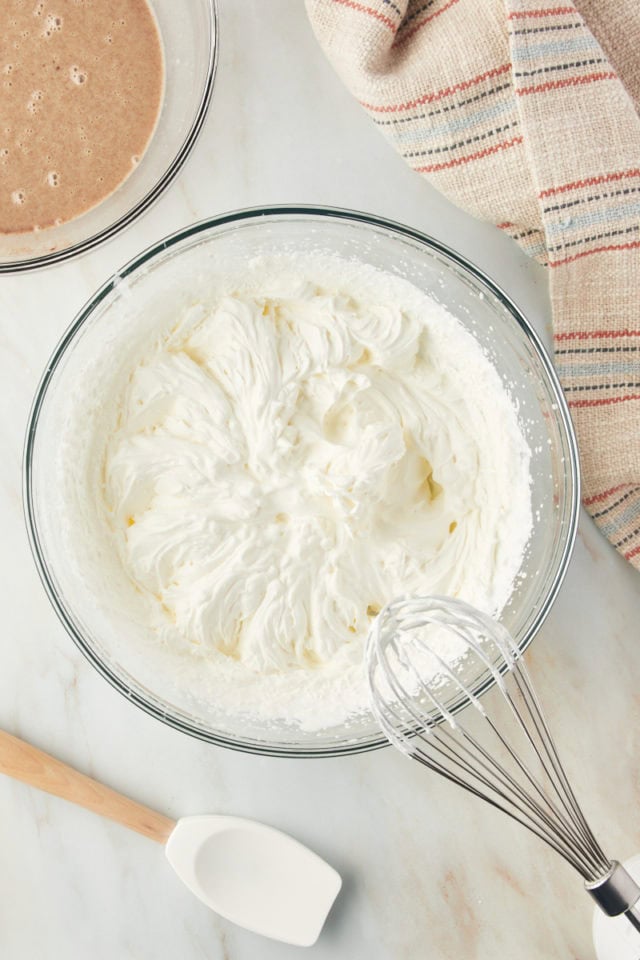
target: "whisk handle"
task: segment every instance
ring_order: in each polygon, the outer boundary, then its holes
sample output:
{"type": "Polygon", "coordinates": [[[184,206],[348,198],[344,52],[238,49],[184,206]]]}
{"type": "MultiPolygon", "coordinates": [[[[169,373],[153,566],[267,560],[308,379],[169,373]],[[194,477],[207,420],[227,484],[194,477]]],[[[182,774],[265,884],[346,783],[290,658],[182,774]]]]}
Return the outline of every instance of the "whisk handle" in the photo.
{"type": "Polygon", "coordinates": [[[640,887],[622,865],[616,861],[612,861],[608,872],[602,877],[590,883],[585,884],[586,889],[607,916],[613,917],[625,914],[634,927],[640,931],[640,887]]]}
{"type": "Polygon", "coordinates": [[[625,912],[625,916],[638,932],[640,933],[640,901],[635,904],[635,905],[625,912]]]}

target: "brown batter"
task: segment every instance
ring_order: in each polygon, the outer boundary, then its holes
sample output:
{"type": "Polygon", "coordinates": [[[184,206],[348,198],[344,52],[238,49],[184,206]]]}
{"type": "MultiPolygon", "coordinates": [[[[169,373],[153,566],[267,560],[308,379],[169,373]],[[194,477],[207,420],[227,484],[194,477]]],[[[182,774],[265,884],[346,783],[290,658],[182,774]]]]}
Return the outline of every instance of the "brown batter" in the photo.
{"type": "Polygon", "coordinates": [[[0,233],[15,233],[41,229],[76,218],[111,194],[131,172],[149,143],[160,110],[164,79],[162,48],[156,22],[146,0],[0,0],[0,233]]]}

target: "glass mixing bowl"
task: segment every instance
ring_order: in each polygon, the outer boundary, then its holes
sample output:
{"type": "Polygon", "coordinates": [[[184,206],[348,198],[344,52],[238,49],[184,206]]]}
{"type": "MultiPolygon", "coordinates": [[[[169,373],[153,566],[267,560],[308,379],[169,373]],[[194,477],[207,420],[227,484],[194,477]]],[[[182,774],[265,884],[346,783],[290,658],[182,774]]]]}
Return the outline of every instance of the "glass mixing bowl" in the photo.
{"type": "Polygon", "coordinates": [[[161,666],[155,658],[153,668],[131,638],[134,627],[124,619],[119,621],[102,580],[91,590],[70,564],[61,530],[64,525],[64,506],[58,481],[60,441],[73,406],[77,382],[88,375],[99,384],[115,363],[124,329],[130,334],[132,322],[146,329],[174,314],[181,297],[206,289],[208,276],[222,265],[242,265],[255,255],[278,252],[317,250],[359,260],[406,278],[444,305],[480,342],[516,403],[521,426],[531,448],[533,530],[511,599],[500,617],[522,649],[529,644],[548,613],[565,573],[575,537],[579,504],[579,481],[576,443],[566,403],[550,361],[535,332],[512,301],[477,268],[435,240],[403,226],[360,213],[323,208],[281,207],[240,211],[201,222],[176,233],[139,255],[103,286],[77,316],[53,354],[39,386],[30,417],[25,448],[24,501],[30,540],[39,572],[55,610],[76,643],[91,662],[128,699],[174,728],[214,743],[266,755],[330,756],[370,750],[386,743],[371,716],[362,716],[344,725],[311,733],[283,726],[268,726],[220,714],[214,704],[176,687],[172,680],[176,665],[169,654],[161,666]]]}
{"type": "Polygon", "coordinates": [[[0,234],[0,274],[22,272],[65,261],[90,250],[127,227],[152,205],[173,181],[190,153],[203,125],[211,99],[218,51],[217,0],[191,0],[178,6],[174,0],[148,0],[157,20],[164,50],[165,86],[162,106],[154,134],[139,164],[119,187],[94,208],[72,221],[40,231],[20,234],[0,234]]]}

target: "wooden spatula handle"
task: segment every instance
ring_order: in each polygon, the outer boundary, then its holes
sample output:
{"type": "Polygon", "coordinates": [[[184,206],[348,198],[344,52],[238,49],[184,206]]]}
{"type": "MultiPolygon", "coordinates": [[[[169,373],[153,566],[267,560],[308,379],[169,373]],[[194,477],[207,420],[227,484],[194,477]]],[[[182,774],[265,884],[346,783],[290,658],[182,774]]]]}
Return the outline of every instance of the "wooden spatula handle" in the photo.
{"type": "Polygon", "coordinates": [[[164,844],[175,826],[174,821],[114,791],[27,743],[5,732],[0,731],[0,773],[72,802],[103,816],[111,819],[151,839],[164,844]]]}

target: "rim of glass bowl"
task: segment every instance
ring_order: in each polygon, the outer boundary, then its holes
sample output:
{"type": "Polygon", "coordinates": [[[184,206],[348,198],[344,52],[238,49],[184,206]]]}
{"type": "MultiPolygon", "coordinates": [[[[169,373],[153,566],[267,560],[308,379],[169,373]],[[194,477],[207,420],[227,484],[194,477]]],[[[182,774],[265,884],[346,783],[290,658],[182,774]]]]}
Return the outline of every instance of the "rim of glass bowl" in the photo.
{"type": "Polygon", "coordinates": [[[162,175],[148,192],[127,212],[107,227],[87,238],[68,247],[37,256],[0,264],[0,276],[31,271],[66,262],[90,251],[119,234],[123,230],[134,222],[151,207],[174,181],[191,152],[199,136],[208,112],[212,97],[217,66],[219,49],[218,32],[218,0],[208,0],[210,44],[206,78],[194,120],[178,152],[162,175]]]}
{"type": "MultiPolygon", "coordinates": [[[[61,361],[77,335],[96,308],[123,279],[133,274],[156,256],[185,240],[216,227],[274,216],[336,219],[381,229],[422,244],[451,261],[485,286],[502,303],[528,339],[547,375],[567,445],[565,483],[570,497],[566,535],[554,578],[548,592],[520,644],[521,652],[528,647],[549,613],[566,573],[576,537],[580,500],[580,480],[577,441],[564,395],[551,361],[540,339],[520,310],[505,292],[479,268],[446,245],[424,233],[391,220],[353,210],[307,205],[283,205],[246,208],[203,220],[175,232],[144,250],[104,283],[80,311],[60,339],[39,382],[28,420],[23,457],[23,506],[30,545],[39,575],[54,610],[69,634],[84,655],[105,679],[130,701],[155,718],[176,729],[207,742],[249,753],[271,756],[308,758],[340,756],[364,752],[388,746],[388,740],[380,733],[350,741],[346,739],[333,745],[290,741],[275,743],[236,738],[213,731],[193,718],[175,715],[149,691],[142,692],[141,684],[137,689],[115,673],[98,655],[80,631],[58,590],[41,546],[33,499],[32,478],[32,462],[39,417],[51,381],[61,361]]],[[[480,696],[494,684],[489,678],[472,692],[480,696]]],[[[462,709],[468,701],[457,703],[454,710],[462,709]]]]}

